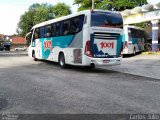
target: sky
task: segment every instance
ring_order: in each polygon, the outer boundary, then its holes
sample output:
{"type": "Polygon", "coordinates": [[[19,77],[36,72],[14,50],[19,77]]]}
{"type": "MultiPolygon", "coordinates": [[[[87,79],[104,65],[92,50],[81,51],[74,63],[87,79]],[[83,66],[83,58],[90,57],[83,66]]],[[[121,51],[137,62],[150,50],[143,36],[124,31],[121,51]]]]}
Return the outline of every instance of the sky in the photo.
{"type": "MultiPolygon", "coordinates": [[[[77,6],[76,5],[72,5],[74,1],[75,0],[0,0],[0,34],[10,35],[15,34],[16,34],[16,31],[17,25],[19,21],[21,15],[25,13],[24,12],[29,8],[29,6],[35,3],[46,3],[46,2],[51,4],[54,5],[58,3],[59,2],[63,2],[72,7],[71,8],[71,9],[74,14],[77,10],[77,6]]],[[[146,0],[150,3],[155,3],[160,0],[146,0]]]]}
{"type": "Polygon", "coordinates": [[[31,5],[35,3],[49,3],[53,5],[57,4],[59,2],[63,2],[70,6],[73,14],[74,13],[77,11],[77,7],[76,5],[72,5],[74,1],[75,0],[0,0],[0,34],[10,35],[15,34],[16,34],[16,31],[17,25],[19,21],[21,15],[25,13],[29,7],[31,5]]]}
{"type": "Polygon", "coordinates": [[[159,0],[147,0],[147,2],[151,4],[155,4],[159,2],[160,2],[159,0]]]}

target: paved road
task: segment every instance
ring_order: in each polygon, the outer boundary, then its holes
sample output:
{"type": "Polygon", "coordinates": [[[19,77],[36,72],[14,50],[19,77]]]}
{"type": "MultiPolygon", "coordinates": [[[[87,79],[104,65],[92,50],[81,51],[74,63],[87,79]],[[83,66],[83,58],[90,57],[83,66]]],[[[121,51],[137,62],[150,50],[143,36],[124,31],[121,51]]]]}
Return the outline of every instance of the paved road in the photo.
{"type": "Polygon", "coordinates": [[[67,69],[61,69],[56,63],[50,62],[41,61],[35,62],[25,54],[20,52],[6,52],[8,53],[0,52],[0,112],[21,113],[160,113],[160,83],[159,79],[138,76],[120,72],[113,71],[106,68],[97,68],[93,70],[89,70],[85,68],[81,67],[71,67],[67,69]]]}
{"type": "MultiPolygon", "coordinates": [[[[107,69],[116,71],[135,75],[143,76],[151,78],[160,79],[160,55],[146,55],[138,54],[135,56],[125,56],[122,61],[122,64],[119,66],[113,66],[107,67],[107,69]]],[[[105,68],[104,66],[103,68],[105,68]]]]}

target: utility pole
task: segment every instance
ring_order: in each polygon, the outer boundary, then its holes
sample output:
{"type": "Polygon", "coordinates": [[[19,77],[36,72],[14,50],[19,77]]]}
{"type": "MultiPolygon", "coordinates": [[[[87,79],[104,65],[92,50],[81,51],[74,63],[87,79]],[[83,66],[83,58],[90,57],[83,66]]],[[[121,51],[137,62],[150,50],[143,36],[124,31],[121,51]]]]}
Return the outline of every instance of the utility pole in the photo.
{"type": "Polygon", "coordinates": [[[92,0],[92,11],[94,8],[94,0],[92,0]]]}

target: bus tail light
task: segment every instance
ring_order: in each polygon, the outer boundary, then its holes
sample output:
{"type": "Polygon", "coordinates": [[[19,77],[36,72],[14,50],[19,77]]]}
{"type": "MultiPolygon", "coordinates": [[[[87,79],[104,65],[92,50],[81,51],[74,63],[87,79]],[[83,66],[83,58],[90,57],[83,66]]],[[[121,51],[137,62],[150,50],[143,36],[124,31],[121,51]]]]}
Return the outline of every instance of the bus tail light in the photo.
{"type": "Polygon", "coordinates": [[[92,53],[90,40],[89,39],[86,43],[85,50],[85,54],[90,57],[92,57],[92,53]]]}

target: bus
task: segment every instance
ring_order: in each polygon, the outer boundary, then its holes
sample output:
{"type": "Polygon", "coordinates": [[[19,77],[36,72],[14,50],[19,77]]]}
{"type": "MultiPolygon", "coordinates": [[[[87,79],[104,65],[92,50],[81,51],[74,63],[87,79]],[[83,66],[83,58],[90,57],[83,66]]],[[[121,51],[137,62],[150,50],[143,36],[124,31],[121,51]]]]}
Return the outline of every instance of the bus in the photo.
{"type": "Polygon", "coordinates": [[[62,17],[50,20],[36,25],[32,28],[30,33],[28,33],[26,37],[30,35],[31,43],[28,49],[28,55],[36,60],[40,59],[58,62],[61,67],[64,68],[68,65],[82,66],[86,66],[94,68],[95,66],[104,65],[119,65],[121,62],[122,56],[121,58],[121,53],[123,49],[123,22],[121,14],[117,12],[100,10],[86,10],[77,13],[62,17]]]}
{"type": "Polygon", "coordinates": [[[145,50],[146,46],[147,39],[146,34],[147,36],[146,31],[139,27],[126,25],[124,27],[124,32],[125,46],[123,50],[123,54],[136,54],[137,52],[141,52],[145,50]]]}

